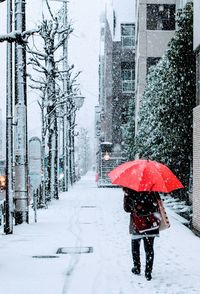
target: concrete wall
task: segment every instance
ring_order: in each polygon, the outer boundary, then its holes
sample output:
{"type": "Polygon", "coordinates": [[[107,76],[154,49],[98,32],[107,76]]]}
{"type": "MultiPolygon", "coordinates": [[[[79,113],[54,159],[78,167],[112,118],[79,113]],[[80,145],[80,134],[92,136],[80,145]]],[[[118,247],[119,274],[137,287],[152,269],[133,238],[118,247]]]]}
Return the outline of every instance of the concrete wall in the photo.
{"type": "Polygon", "coordinates": [[[137,0],[136,5],[136,58],[135,56],[136,62],[136,73],[135,84],[136,106],[136,132],[137,134],[137,129],[138,115],[139,109],[144,91],[146,84],[146,76],[147,72],[146,67],[147,67],[146,62],[148,57],[161,57],[165,52],[168,43],[174,34],[174,31],[154,30],[147,30],[146,26],[147,18],[147,4],[176,4],[176,0],[137,0]]]}
{"type": "Polygon", "coordinates": [[[195,0],[193,1],[194,3],[194,50],[196,50],[200,44],[200,2],[199,0],[195,0]]]}
{"type": "MultiPolygon", "coordinates": [[[[146,48],[146,56],[149,57],[161,57],[165,52],[167,45],[173,36],[174,35],[174,31],[147,31],[146,34],[146,39],[144,43],[147,47],[146,48]]],[[[142,47],[142,44],[141,45],[142,47]]]]}
{"type": "Polygon", "coordinates": [[[200,233],[200,150],[199,152],[200,146],[200,105],[194,108],[193,117],[194,128],[193,129],[193,202],[193,221],[192,219],[194,229],[200,233]]]}
{"type": "MultiPolygon", "coordinates": [[[[193,209],[193,221],[192,219],[194,229],[199,233],[200,233],[200,105],[198,105],[198,106],[194,108],[193,115],[193,170],[193,193],[192,197],[193,209]]],[[[200,1],[198,0],[194,0],[194,49],[199,55],[200,45],[200,1]]],[[[199,75],[200,74],[197,74],[197,78],[197,83],[199,83],[199,75]]],[[[198,73],[200,72],[200,68],[197,68],[197,72],[198,73]]],[[[200,97],[197,97],[197,101],[200,101],[200,97]]],[[[198,91],[197,90],[197,95],[199,95],[198,91]]],[[[199,67],[198,63],[196,63],[199,67]]]]}

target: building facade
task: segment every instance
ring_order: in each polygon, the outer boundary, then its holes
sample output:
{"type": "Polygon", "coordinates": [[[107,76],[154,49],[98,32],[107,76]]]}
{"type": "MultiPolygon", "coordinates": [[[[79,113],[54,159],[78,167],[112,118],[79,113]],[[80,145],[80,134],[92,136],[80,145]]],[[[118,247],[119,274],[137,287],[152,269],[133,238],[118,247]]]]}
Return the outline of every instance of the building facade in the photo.
{"type": "Polygon", "coordinates": [[[134,99],[135,69],[135,20],[134,22],[135,9],[134,1],[130,0],[120,1],[114,0],[107,3],[105,12],[101,17],[100,51],[99,62],[99,104],[96,108],[96,127],[97,149],[97,173],[102,166],[108,165],[104,174],[107,174],[107,172],[120,162],[123,156],[123,127],[127,120],[128,108],[130,99],[134,99]],[[105,152],[112,154],[106,162],[99,163],[99,155],[105,156],[105,152]]]}
{"type": "Polygon", "coordinates": [[[172,37],[176,28],[174,15],[177,10],[184,8],[187,2],[194,2],[194,50],[196,54],[196,106],[193,111],[193,180],[192,195],[191,199],[193,207],[193,213],[192,222],[193,230],[200,235],[200,0],[194,0],[136,0],[136,75],[135,84],[136,106],[136,133],[137,135],[138,119],[138,114],[142,99],[146,83],[146,77],[149,67],[157,63],[159,59],[164,53],[168,43],[172,37]]]}
{"type": "Polygon", "coordinates": [[[197,106],[194,108],[193,115],[193,202],[193,226],[194,230],[200,234],[200,0],[194,0],[194,49],[196,53],[196,102],[197,106]]]}
{"type": "Polygon", "coordinates": [[[150,66],[155,65],[163,55],[167,47],[168,43],[173,36],[175,31],[175,13],[177,9],[181,7],[181,1],[171,0],[136,0],[136,54],[135,61],[136,59],[135,76],[135,103],[136,101],[135,110],[135,129],[137,134],[138,124],[138,117],[139,109],[141,104],[142,98],[146,84],[146,77],[148,73],[150,66]]]}

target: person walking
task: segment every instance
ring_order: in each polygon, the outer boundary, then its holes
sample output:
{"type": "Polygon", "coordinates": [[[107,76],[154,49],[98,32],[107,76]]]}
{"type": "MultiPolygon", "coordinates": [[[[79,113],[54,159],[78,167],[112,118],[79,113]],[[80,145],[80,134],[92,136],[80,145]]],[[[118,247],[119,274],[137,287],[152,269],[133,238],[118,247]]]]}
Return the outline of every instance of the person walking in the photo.
{"type": "Polygon", "coordinates": [[[154,257],[154,240],[156,236],[159,236],[159,227],[160,217],[157,200],[161,200],[158,192],[138,192],[128,188],[123,188],[124,194],[124,210],[128,213],[130,213],[130,219],[129,232],[131,235],[131,247],[132,251],[133,265],[132,272],[137,275],[139,275],[141,271],[140,252],[140,248],[141,240],[143,240],[146,258],[145,277],[149,282],[152,278],[152,273],[154,257]]]}

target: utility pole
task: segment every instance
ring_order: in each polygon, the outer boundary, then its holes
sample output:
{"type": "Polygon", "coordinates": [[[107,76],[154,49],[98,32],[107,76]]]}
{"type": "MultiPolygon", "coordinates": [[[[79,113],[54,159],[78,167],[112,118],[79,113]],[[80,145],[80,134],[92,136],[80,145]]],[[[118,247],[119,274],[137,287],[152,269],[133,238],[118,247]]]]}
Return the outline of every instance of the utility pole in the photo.
{"type": "MultiPolygon", "coordinates": [[[[25,44],[22,42],[16,42],[15,45],[15,116],[16,120],[15,139],[15,147],[14,145],[15,153],[15,199],[14,197],[15,205],[15,225],[30,221],[29,220],[28,203],[28,167],[27,144],[27,101],[26,78],[26,57],[25,44]]],[[[25,13],[25,0],[15,0],[15,30],[22,32],[26,30],[25,13]]]]}
{"type": "MultiPolygon", "coordinates": [[[[4,230],[5,234],[13,234],[13,92],[12,87],[13,89],[13,83],[12,79],[13,75],[12,64],[12,42],[7,42],[7,54],[6,89],[6,190],[5,213],[5,223],[4,230]]],[[[12,0],[7,0],[7,33],[12,33],[12,13],[13,15],[12,6],[12,0]]]]}

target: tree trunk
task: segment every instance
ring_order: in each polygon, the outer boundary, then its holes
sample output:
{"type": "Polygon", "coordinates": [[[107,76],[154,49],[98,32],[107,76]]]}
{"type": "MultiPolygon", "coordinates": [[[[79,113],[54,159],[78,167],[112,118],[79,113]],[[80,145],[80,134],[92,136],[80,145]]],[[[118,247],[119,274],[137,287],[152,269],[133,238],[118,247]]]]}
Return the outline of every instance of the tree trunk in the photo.
{"type": "Polygon", "coordinates": [[[45,133],[44,116],[44,98],[42,98],[41,115],[42,122],[41,139],[41,184],[42,204],[44,208],[46,205],[46,178],[45,161],[45,133]]]}

